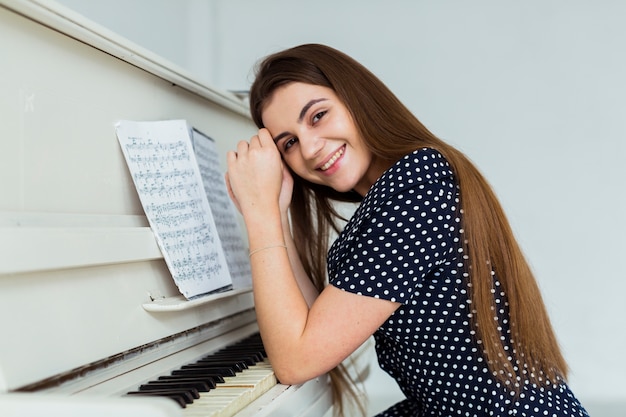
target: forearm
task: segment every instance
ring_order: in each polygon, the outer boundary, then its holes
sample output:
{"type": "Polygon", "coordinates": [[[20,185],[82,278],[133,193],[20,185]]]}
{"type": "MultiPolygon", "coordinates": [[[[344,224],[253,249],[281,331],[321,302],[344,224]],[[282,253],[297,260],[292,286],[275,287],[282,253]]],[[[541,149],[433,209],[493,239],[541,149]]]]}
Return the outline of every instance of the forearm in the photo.
{"type": "Polygon", "coordinates": [[[319,292],[304,269],[303,265],[297,251],[295,243],[291,233],[291,230],[287,214],[281,215],[282,221],[284,240],[288,250],[289,259],[297,282],[309,308],[310,308],[319,294],[319,292]]]}
{"type": "Polygon", "coordinates": [[[255,252],[250,256],[255,306],[258,324],[270,359],[288,355],[294,352],[293,346],[297,343],[305,328],[309,311],[309,306],[296,278],[288,252],[295,251],[295,246],[289,232],[283,231],[283,223],[278,210],[261,210],[262,214],[256,214],[245,216],[251,252],[255,252]],[[284,243],[288,248],[281,247],[284,243]]]}
{"type": "Polygon", "coordinates": [[[396,309],[397,305],[388,301],[354,294],[329,286],[315,299],[315,303],[309,308],[293,269],[288,252],[294,240],[285,235],[284,224],[278,211],[259,210],[255,220],[247,219],[251,250],[267,248],[254,253],[251,257],[254,297],[258,323],[266,350],[275,372],[281,382],[287,384],[301,383],[329,371],[340,363],[369,337],[396,309]],[[282,239],[286,237],[290,242],[286,251],[282,239]]]}

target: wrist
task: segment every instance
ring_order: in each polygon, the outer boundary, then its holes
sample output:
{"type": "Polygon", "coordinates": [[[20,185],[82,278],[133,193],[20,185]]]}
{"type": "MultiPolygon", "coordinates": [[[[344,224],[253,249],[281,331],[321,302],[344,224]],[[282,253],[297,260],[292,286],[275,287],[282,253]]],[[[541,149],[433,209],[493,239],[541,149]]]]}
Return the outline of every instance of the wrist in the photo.
{"type": "Polygon", "coordinates": [[[263,247],[275,245],[285,245],[282,219],[278,210],[264,209],[260,210],[252,211],[243,216],[246,226],[250,250],[251,252],[263,247]]]}
{"type": "Polygon", "coordinates": [[[267,221],[271,221],[276,218],[281,219],[281,213],[278,204],[266,203],[268,204],[251,204],[245,207],[242,207],[242,215],[245,223],[253,225],[258,224],[262,224],[267,221]]]}
{"type": "Polygon", "coordinates": [[[252,255],[256,254],[256,253],[272,249],[280,249],[282,248],[287,249],[287,247],[284,243],[282,244],[278,244],[270,245],[254,249],[249,252],[249,257],[252,257],[252,255]]]}

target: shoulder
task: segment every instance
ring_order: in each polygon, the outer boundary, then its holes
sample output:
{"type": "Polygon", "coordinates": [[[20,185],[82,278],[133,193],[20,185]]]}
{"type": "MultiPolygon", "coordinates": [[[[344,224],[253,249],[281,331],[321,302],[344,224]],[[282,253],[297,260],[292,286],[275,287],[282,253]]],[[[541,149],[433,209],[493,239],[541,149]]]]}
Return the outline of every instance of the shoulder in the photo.
{"type": "Polygon", "coordinates": [[[365,205],[378,205],[382,202],[403,191],[425,183],[447,178],[452,179],[454,174],[450,165],[443,155],[437,150],[430,148],[420,148],[406,155],[387,170],[383,174],[375,183],[365,197],[363,203],[365,205]]]}
{"type": "Polygon", "coordinates": [[[361,294],[368,294],[405,304],[415,291],[415,287],[438,265],[448,261],[455,256],[458,197],[456,184],[451,168],[445,159],[438,151],[431,149],[419,149],[405,156],[384,173],[372,187],[355,213],[331,248],[328,259],[330,282],[338,288],[361,294]],[[393,277],[404,278],[396,281],[393,277]]]}
{"type": "Polygon", "coordinates": [[[402,220],[404,216],[414,217],[415,212],[426,213],[424,206],[434,204],[431,200],[443,199],[447,201],[437,205],[447,204],[447,210],[451,211],[445,218],[454,216],[458,188],[451,168],[448,162],[437,150],[430,148],[421,148],[406,155],[389,168],[373,185],[333,245],[329,254],[329,260],[338,260],[353,245],[363,236],[370,236],[377,233],[385,234],[388,229],[388,222],[390,218],[402,220]]]}
{"type": "Polygon", "coordinates": [[[398,187],[403,183],[407,184],[420,183],[433,180],[440,178],[453,176],[453,173],[450,164],[440,152],[431,148],[421,148],[406,155],[398,161],[381,176],[380,180],[384,181],[387,179],[396,179],[398,187]]]}

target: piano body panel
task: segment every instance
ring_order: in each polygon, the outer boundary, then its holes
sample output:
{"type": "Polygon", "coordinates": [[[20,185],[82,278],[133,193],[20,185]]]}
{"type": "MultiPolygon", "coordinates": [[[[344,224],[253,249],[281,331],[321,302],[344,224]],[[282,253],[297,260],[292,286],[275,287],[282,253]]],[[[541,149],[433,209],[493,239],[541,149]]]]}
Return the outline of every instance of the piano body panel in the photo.
{"type": "Polygon", "coordinates": [[[142,399],[134,398],[108,398],[93,396],[76,397],[69,401],[65,397],[37,394],[13,393],[9,394],[0,394],[0,414],[4,417],[32,417],[53,416],[76,417],[182,417],[182,409],[173,402],[167,399],[159,398],[142,399]]]}
{"type": "MultiPolygon", "coordinates": [[[[226,151],[235,148],[237,141],[251,137],[256,131],[245,104],[234,95],[211,88],[170,63],[50,0],[0,0],[0,118],[0,330],[0,416],[27,416],[49,413],[68,416],[180,416],[184,412],[167,399],[125,398],[125,393],[152,379],[258,331],[251,290],[243,288],[186,302],[174,283],[145,216],[114,131],[118,120],[153,120],[182,119],[214,139],[224,168],[226,151]]],[[[323,415],[332,407],[326,376],[298,386],[277,385],[235,415],[323,415]]]]}
{"type": "Polygon", "coordinates": [[[50,1],[0,1],[0,55],[3,61],[0,82],[0,189],[0,325],[5,335],[0,346],[0,390],[11,390],[154,341],[254,308],[251,292],[243,292],[189,309],[169,313],[149,312],[142,306],[154,299],[176,297],[179,293],[166,266],[143,211],[115,134],[115,123],[121,119],[142,120],[183,119],[215,140],[225,167],[225,153],[239,138],[248,138],[256,130],[240,100],[196,82],[166,62],[50,1]],[[138,61],[132,64],[117,57],[115,53],[138,61]]]}
{"type": "MultiPolygon", "coordinates": [[[[0,277],[0,292],[4,300],[0,305],[0,326],[6,336],[0,346],[0,361],[5,381],[13,389],[32,383],[37,380],[76,368],[190,329],[201,324],[218,321],[253,308],[252,294],[248,292],[225,298],[188,310],[171,313],[150,313],[141,306],[149,301],[149,294],[169,294],[177,291],[162,260],[156,261],[39,272],[28,274],[18,274],[0,277]],[[24,355],[24,347],[31,351],[31,355],[24,355]]],[[[232,323],[231,328],[247,322],[232,323]]],[[[253,315],[248,321],[255,320],[253,315]]]]}

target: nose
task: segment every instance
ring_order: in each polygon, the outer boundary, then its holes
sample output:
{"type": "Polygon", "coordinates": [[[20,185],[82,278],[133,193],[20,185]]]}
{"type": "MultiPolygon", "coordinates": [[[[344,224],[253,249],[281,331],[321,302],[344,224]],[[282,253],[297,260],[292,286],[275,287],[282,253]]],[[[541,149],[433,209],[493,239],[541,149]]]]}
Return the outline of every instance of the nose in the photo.
{"type": "Polygon", "coordinates": [[[321,152],[324,146],[324,140],[318,136],[314,134],[301,132],[299,136],[300,147],[302,154],[303,158],[308,159],[313,159],[317,157],[321,152]]]}

